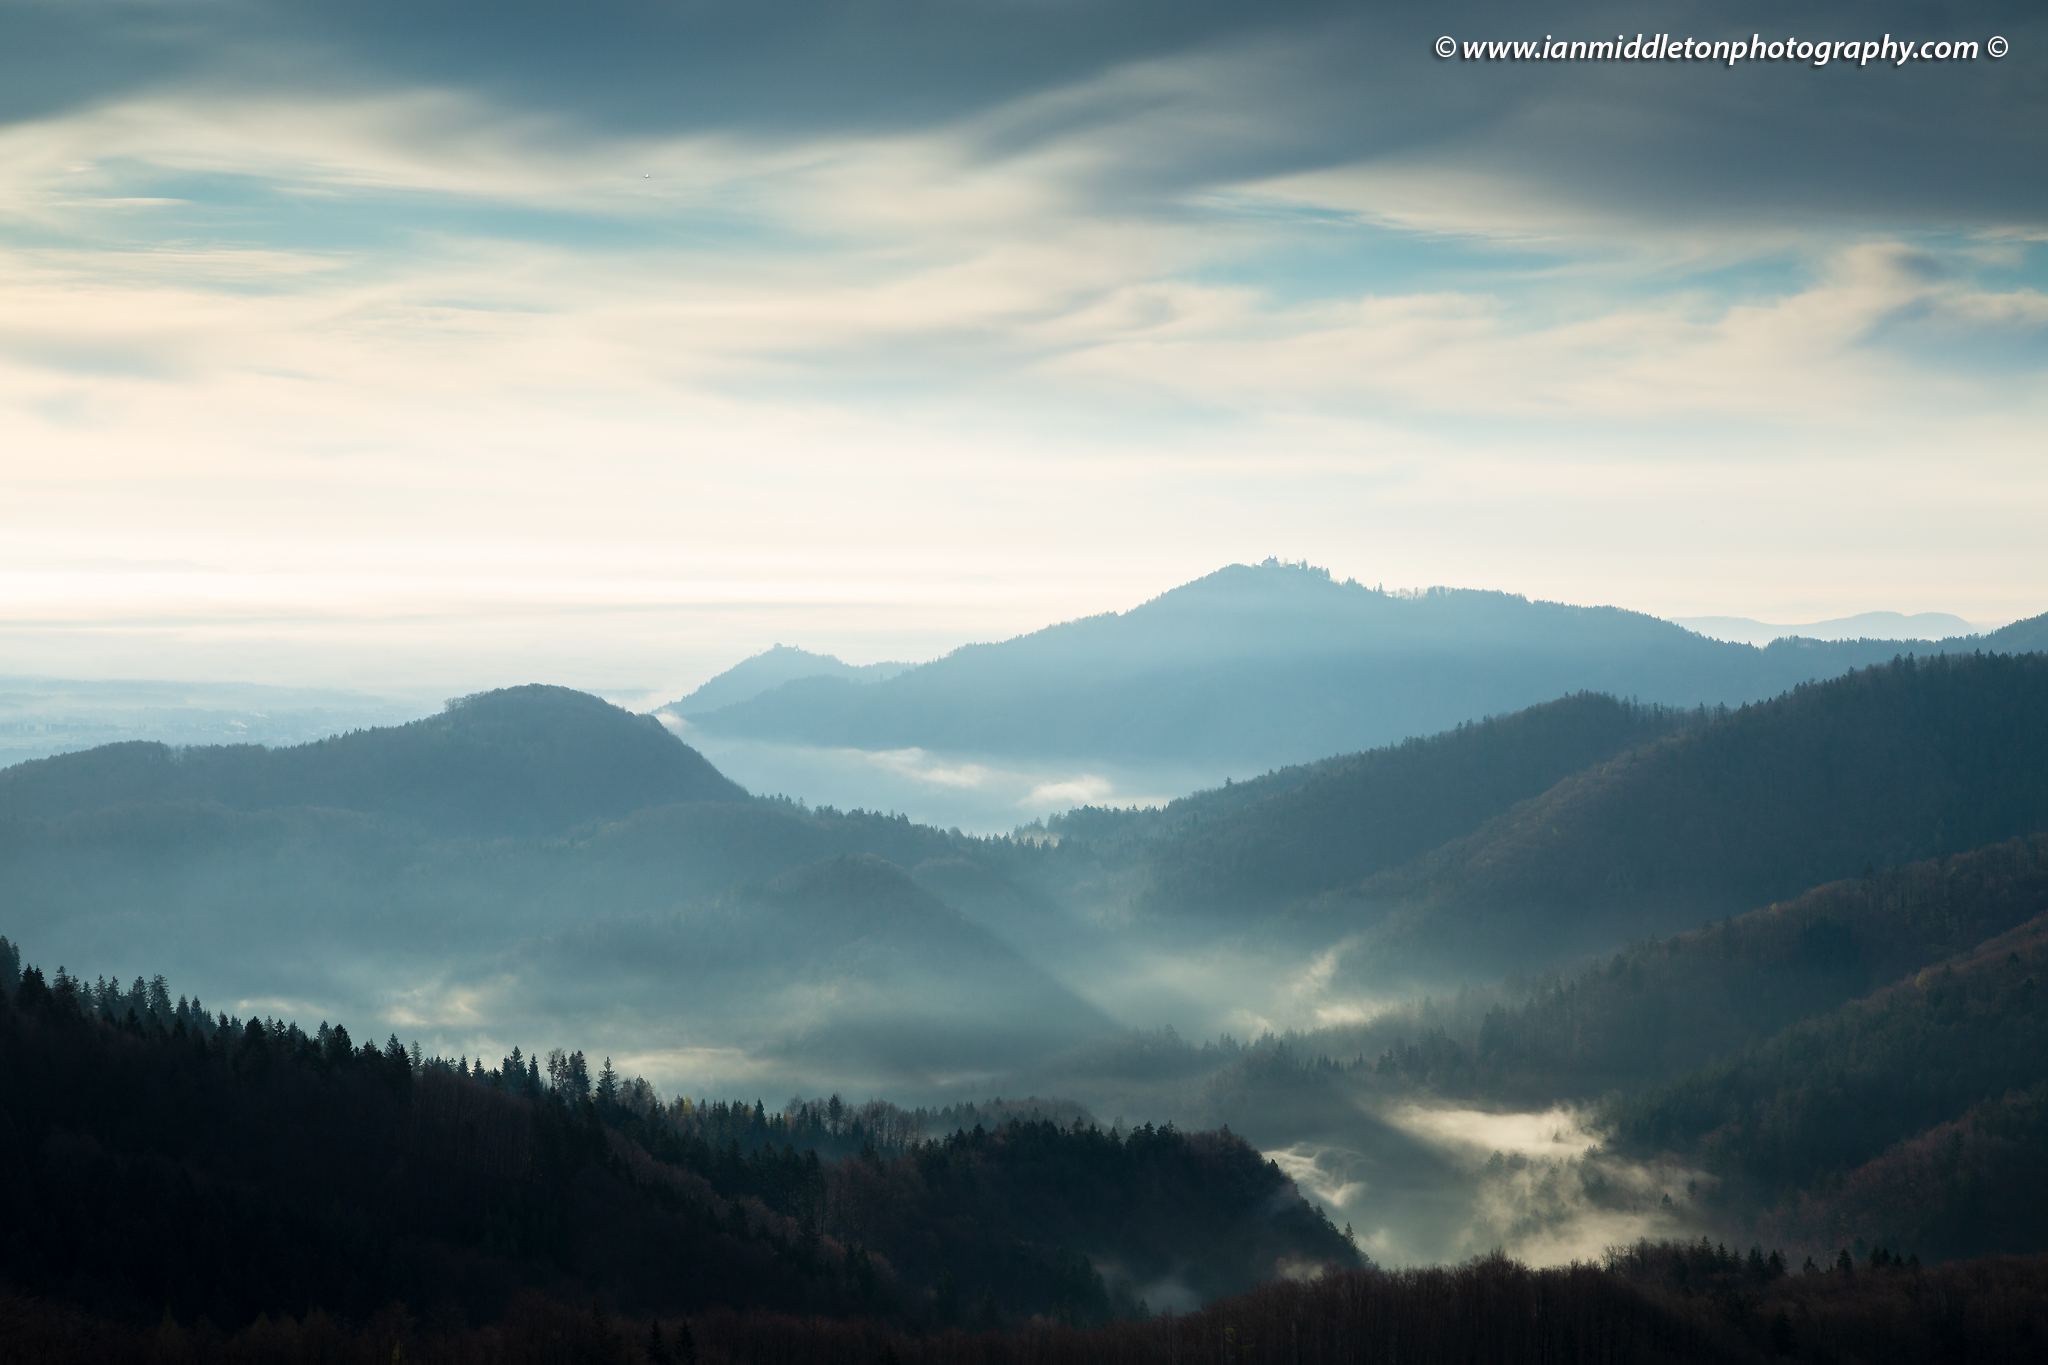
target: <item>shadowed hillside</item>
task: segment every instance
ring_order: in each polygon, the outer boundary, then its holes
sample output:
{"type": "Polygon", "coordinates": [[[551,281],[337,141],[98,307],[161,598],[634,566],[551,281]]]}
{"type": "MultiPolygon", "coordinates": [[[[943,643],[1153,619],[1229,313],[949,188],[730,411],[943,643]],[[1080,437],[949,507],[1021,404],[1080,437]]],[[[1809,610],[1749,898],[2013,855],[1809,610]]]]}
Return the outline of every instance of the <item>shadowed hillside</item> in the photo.
{"type": "MultiPolygon", "coordinates": [[[[1993,1122],[1978,1107],[2048,1083],[2048,996],[2038,984],[2048,965],[2048,913],[1832,1013],[1802,1022],[1693,1076],[1621,1101],[1613,1109],[1617,1143],[1637,1152],[1670,1148],[1695,1155],[1724,1181],[1715,1202],[1737,1212],[1798,1198],[1800,1190],[1825,1194],[1894,1147],[1949,1121],[1993,1122]]],[[[2039,1249],[2042,1221],[1982,1219],[1970,1250],[2039,1249]]],[[[2031,1170],[2048,1169],[2048,1152],[2039,1145],[2048,1131],[2025,1096],[2016,1099],[2009,1135],[2032,1149],[2031,1170]]],[[[1933,1213],[1927,1194],[1899,1188],[1878,1232],[1897,1235],[1897,1220],[1933,1213]]],[[[2002,1195],[2010,1212],[2014,1199],[2043,1210],[2037,1184],[2023,1183],[2002,1195]]],[[[1951,1146],[1958,1159],[1965,1144],[1958,1134],[1951,1146]]],[[[1961,1229],[1943,1229],[1952,1245],[1961,1229]]]]}
{"type": "Polygon", "coordinates": [[[1157,908],[1235,909],[1275,904],[1342,885],[1421,855],[1580,771],[1707,716],[1634,705],[1604,695],[1580,694],[1401,745],[1327,762],[1297,787],[1207,821],[1148,851],[1146,901],[1157,908]]]}
{"type": "Polygon", "coordinates": [[[1456,958],[1505,971],[1521,953],[1585,951],[1630,935],[1647,936],[1749,909],[1831,880],[2048,829],[2048,656],[1954,656],[1896,661],[1737,711],[1578,774],[1409,866],[1382,873],[1316,903],[1312,913],[1339,922],[1371,922],[1390,911],[1382,951],[1443,962],[1456,958]]]}

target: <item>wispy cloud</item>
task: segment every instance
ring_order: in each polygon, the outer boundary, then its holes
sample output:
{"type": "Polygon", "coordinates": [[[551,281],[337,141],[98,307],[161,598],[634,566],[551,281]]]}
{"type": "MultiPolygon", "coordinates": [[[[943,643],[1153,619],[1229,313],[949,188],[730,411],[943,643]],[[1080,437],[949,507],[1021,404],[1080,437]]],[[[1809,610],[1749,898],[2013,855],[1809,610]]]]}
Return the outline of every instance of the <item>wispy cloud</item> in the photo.
{"type": "MultiPolygon", "coordinates": [[[[570,75],[596,38],[659,21],[600,6],[583,33],[539,21],[560,58],[511,100],[506,75],[536,55],[511,31],[465,47],[454,26],[383,48],[381,7],[330,24],[262,5],[194,9],[182,30],[109,29],[103,75],[0,120],[0,428],[8,542],[30,558],[204,558],[240,575],[226,602],[186,601],[192,619],[366,623],[332,658],[359,660],[374,619],[495,615],[601,604],[620,611],[768,600],[829,631],[824,607],[931,600],[964,573],[1033,587],[930,617],[932,645],[1128,604],[1228,559],[1302,553],[1370,580],[1467,582],[1680,613],[1834,614],[1875,604],[1999,618],[2038,609],[2039,573],[2021,537],[2048,495],[2032,452],[2045,408],[2039,195],[2008,173],[1973,197],[1916,187],[1930,138],[1883,111],[1905,97],[1936,131],[1975,119],[1956,147],[2023,149],[2039,128],[1989,103],[1998,70],[1937,94],[1921,74],[1825,73],[1832,96],[1899,133],[1897,163],[1850,175],[1861,132],[1794,79],[1463,71],[1400,55],[1435,34],[1311,5],[1247,22],[1224,7],[1190,10],[1150,39],[1093,14],[1053,44],[1028,14],[982,16],[1012,38],[1007,57],[954,21],[896,34],[903,53],[949,43],[970,79],[886,89],[828,69],[838,55],[747,17],[705,38],[772,88],[802,70],[829,101],[735,92],[723,108],[655,98],[681,78],[636,55],[603,81],[570,75]],[[1717,119],[1752,131],[1773,110],[1815,139],[1796,167],[1765,151],[1685,183],[1635,170],[1717,119]],[[1970,536],[1917,538],[1927,557],[1881,552],[1867,529],[1973,508],[1970,536]],[[126,43],[186,48],[144,80],[115,59],[126,43]],[[1768,481],[1767,499],[1724,485],[1730,463],[1768,481]]],[[[134,601],[72,585],[62,607],[23,606],[27,620],[116,620],[134,601]]],[[[703,46],[688,49],[703,88],[735,89],[703,46]]],[[[622,668],[654,672],[653,652],[614,630],[622,668]]]]}

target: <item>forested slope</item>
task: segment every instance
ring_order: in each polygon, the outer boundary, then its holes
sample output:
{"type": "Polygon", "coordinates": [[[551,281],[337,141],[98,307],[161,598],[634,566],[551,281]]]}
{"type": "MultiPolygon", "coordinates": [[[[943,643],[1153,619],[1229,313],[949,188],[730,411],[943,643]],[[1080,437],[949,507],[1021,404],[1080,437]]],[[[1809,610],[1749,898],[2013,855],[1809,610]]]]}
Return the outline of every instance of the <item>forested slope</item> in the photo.
{"type": "Polygon", "coordinates": [[[1851,1000],[2048,914],[2048,834],[1825,885],[1710,927],[1628,946],[1572,979],[1537,989],[1525,1002],[1492,1010],[1480,1026],[1467,1085],[1494,1093],[1523,1093],[1532,1097],[1595,1096],[1616,1087],[1652,1084],[1736,1054],[1804,1018],[1830,1014],[1851,1000]]]}
{"type": "Polygon", "coordinates": [[[1135,1309],[1142,1281],[1180,1269],[1207,1293],[1246,1288],[1285,1261],[1356,1263],[1355,1253],[1257,1153],[1229,1136],[1142,1129],[1127,1136],[1023,1121],[831,1165],[792,1149],[717,1147],[689,1110],[604,1074],[591,1086],[582,1064],[461,1070],[389,1044],[355,1046],[345,1030],[206,1017],[179,1005],[110,1021],[71,978],[27,968],[10,999],[0,991],[0,1199],[10,1211],[0,1235],[0,1277],[18,1288],[118,1317],[206,1319],[221,1327],[319,1308],[361,1319],[395,1303],[486,1319],[502,1314],[521,1290],[634,1304],[639,1311],[699,1311],[712,1305],[862,1315],[918,1325],[979,1310],[991,1324],[1038,1312],[1081,1322],[1135,1309]],[[106,1230],[117,1229],[125,1253],[110,1256],[106,1230]]]}
{"type": "Polygon", "coordinates": [[[1270,906],[1351,882],[1420,856],[1580,771],[1708,717],[1703,713],[1633,705],[1606,695],[1583,693],[1394,746],[1325,762],[1299,785],[1190,827],[1146,851],[1144,902],[1159,909],[1241,909],[1270,906]]]}
{"type": "Polygon", "coordinates": [[[1387,957],[1505,969],[1532,952],[1569,953],[1738,913],[1836,879],[2048,829],[2048,656],[1969,655],[1897,660],[1730,713],[1581,773],[1408,866],[1378,874],[1316,903],[1313,913],[1337,922],[1372,923],[1391,913],[1379,943],[1387,957]]]}
{"type": "MultiPolygon", "coordinates": [[[[1620,1101],[1612,1111],[1617,1143],[1632,1151],[1676,1150],[1696,1156],[1724,1181],[1717,1200],[1732,1211],[1757,1210],[1811,1193],[1828,1195],[1896,1146],[1955,1120],[1975,1128],[2003,1126],[2031,1152],[2032,1171],[2043,1170],[2042,1125],[2027,1093],[2048,1081],[2048,997],[2038,985],[2048,966],[2048,914],[2043,914],[1937,967],[1930,967],[1824,1016],[1809,1019],[1692,1076],[1620,1101]],[[2004,1120],[1989,1116],[1983,1105],[2006,1103],[2004,1120]]],[[[1934,1190],[1900,1189],[1882,1215],[1890,1221],[1931,1217],[1934,1190]]],[[[2025,1181],[1998,1194],[2007,1211],[2043,1208],[2039,1182],[2025,1181]]],[[[1980,1238],[2010,1236],[2011,1217],[1993,1219],[1971,1244],[1972,1251],[2005,1249],[1980,1238]]],[[[2020,1220],[2032,1250],[2048,1221],[2020,1220]]],[[[1959,1158],[1967,1141],[1953,1128],[1947,1150],[1959,1158]]],[[[1913,1158],[1893,1155],[1893,1169],[1911,1169],[1913,1158]]],[[[1952,1225],[1942,1231],[1952,1244],[1962,1229],[1952,1225]]],[[[1947,1175],[1967,1176],[1952,1163],[1947,1175]]]]}

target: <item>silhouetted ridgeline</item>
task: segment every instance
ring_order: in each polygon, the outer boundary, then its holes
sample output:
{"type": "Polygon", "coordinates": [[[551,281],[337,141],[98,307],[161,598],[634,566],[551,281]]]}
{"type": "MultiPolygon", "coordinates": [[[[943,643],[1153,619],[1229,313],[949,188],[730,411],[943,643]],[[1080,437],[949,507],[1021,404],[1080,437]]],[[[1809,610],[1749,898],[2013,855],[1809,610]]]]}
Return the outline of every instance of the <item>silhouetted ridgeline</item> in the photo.
{"type": "Polygon", "coordinates": [[[661,709],[685,717],[745,701],[783,684],[802,679],[824,677],[863,683],[881,682],[916,665],[890,662],[851,666],[834,657],[778,644],[747,659],[702,684],[689,695],[661,709]]]}
{"type": "Polygon", "coordinates": [[[121,804],[172,801],[214,802],[237,810],[313,806],[397,815],[440,831],[493,834],[550,832],[656,805],[697,801],[745,801],[748,795],[650,717],[638,716],[572,689],[536,685],[502,690],[452,702],[442,714],[400,726],[361,731],[284,749],[247,745],[171,749],[159,743],[129,742],[0,769],[0,814],[46,818],[121,804]]]}
{"type": "MultiPolygon", "coordinates": [[[[1387,744],[1588,689],[1679,705],[1741,704],[1929,646],[1912,642],[1781,640],[1763,648],[1712,640],[1653,617],[1614,608],[1535,602],[1508,593],[1437,588],[1418,594],[1384,593],[1307,566],[1269,562],[1258,566],[1232,565],[1126,611],[1071,621],[997,644],[974,644],[870,686],[832,677],[805,678],[691,719],[710,733],[788,743],[883,750],[914,746],[960,753],[1220,762],[1254,771],[1387,744]]],[[[2039,620],[1946,648],[2039,649],[2048,633],[2039,620]]]]}
{"type": "Polygon", "coordinates": [[[649,1087],[557,1052],[542,1064],[514,1054],[493,1070],[414,1056],[396,1040],[356,1047],[344,1029],[207,1016],[157,983],[132,992],[26,968],[0,1015],[0,1208],[0,1276],[21,1291],[121,1320],[205,1319],[222,1328],[319,1309],[361,1321],[393,1301],[459,1320],[494,1320],[526,1289],[668,1313],[722,1307],[869,1316],[909,1326],[1047,1315],[1081,1323],[1140,1311],[1146,1287],[1170,1278],[1208,1294],[1246,1289],[1282,1264],[1357,1264],[1357,1252],[1254,1150],[1233,1137],[1146,1127],[1118,1135],[1079,1121],[1020,1120],[900,1146],[893,1158],[868,1145],[836,1165],[792,1144],[818,1126],[849,1140],[863,1119],[799,1104],[773,1124],[763,1108],[661,1101],[649,1087]],[[125,1251],[109,1256],[110,1228],[125,1251]]]}

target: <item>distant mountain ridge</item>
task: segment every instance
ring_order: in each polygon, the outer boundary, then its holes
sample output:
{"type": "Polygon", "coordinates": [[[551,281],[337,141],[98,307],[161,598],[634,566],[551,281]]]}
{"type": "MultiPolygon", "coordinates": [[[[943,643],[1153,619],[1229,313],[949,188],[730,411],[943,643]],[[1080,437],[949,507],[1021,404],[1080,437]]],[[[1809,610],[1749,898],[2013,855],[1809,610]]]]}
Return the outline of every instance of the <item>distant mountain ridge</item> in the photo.
{"type": "MultiPolygon", "coordinates": [[[[1532,601],[1506,593],[1453,588],[1401,595],[1333,579],[1321,569],[1269,561],[1258,566],[1232,565],[1127,611],[1070,621],[997,644],[974,644],[870,686],[821,675],[797,679],[743,701],[690,717],[707,735],[878,751],[914,747],[955,753],[1154,761],[1195,759],[1260,771],[1380,746],[1584,690],[1685,707],[1763,700],[1799,684],[1931,648],[1926,642],[1780,640],[1765,648],[1716,641],[1640,612],[1532,601]]],[[[2048,643],[2048,615],[1942,648],[2037,649],[2048,643]]]]}
{"type": "Polygon", "coordinates": [[[779,643],[713,677],[683,698],[658,709],[683,718],[747,701],[763,693],[793,681],[819,677],[839,679],[855,683],[874,683],[884,681],[916,666],[908,663],[882,662],[866,665],[849,665],[831,655],[814,653],[779,643]]]}
{"type": "Polygon", "coordinates": [[[243,811],[308,805],[398,815],[437,830],[474,834],[535,834],[675,802],[744,801],[752,798],[652,717],[634,715],[586,693],[532,684],[452,701],[441,714],[399,726],[366,730],[281,749],[249,745],[173,748],[153,742],[127,742],[0,769],[0,814],[48,818],[121,804],[173,801],[213,802],[243,811]]]}
{"type": "Polygon", "coordinates": [[[1726,616],[1674,617],[1673,622],[1714,639],[1758,645],[1788,637],[1835,641],[1874,638],[1905,640],[1943,641],[1979,634],[1979,627],[1950,613],[1928,612],[1909,614],[1890,611],[1870,611],[1846,617],[1796,624],[1774,624],[1750,618],[1726,616]]]}

